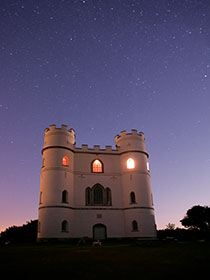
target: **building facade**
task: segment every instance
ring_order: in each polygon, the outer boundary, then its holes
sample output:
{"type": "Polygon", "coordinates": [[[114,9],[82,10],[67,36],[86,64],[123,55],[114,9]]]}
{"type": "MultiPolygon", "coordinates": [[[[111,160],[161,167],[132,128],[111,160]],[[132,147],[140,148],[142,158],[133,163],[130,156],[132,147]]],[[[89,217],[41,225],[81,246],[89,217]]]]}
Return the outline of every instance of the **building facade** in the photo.
{"type": "Polygon", "coordinates": [[[38,227],[38,241],[43,241],[51,239],[61,239],[82,238],[86,237],[95,239],[116,238],[156,238],[156,232],[153,201],[150,180],[150,172],[148,166],[148,155],[145,148],[144,133],[133,130],[129,133],[123,131],[115,137],[116,149],[112,149],[111,145],[102,149],[97,145],[90,149],[87,144],[76,148],[75,139],[75,133],[73,129],[69,129],[64,125],[59,128],[52,124],[50,127],[45,129],[44,147],[42,151],[43,160],[42,164],[40,184],[40,193],[38,227]]]}

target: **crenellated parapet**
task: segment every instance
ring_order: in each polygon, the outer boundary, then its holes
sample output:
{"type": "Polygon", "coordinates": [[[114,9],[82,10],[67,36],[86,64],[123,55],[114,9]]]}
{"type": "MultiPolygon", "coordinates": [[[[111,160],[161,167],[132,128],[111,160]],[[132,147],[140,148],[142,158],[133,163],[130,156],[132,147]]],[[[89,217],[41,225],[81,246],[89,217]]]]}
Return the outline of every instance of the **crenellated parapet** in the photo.
{"type": "Polygon", "coordinates": [[[75,133],[74,129],[70,128],[69,130],[68,127],[69,126],[62,124],[61,127],[57,127],[55,126],[57,125],[53,124],[48,127],[50,128],[45,128],[45,134],[49,133],[50,132],[68,132],[74,135],[75,133]]]}
{"type": "Polygon", "coordinates": [[[112,146],[107,145],[107,146],[104,147],[106,148],[101,148],[100,145],[94,145],[92,148],[90,147],[86,144],[82,144],[81,147],[77,147],[75,148],[75,152],[81,152],[98,153],[116,153],[119,151],[115,149],[112,149],[112,146]]]}
{"type": "Polygon", "coordinates": [[[44,147],[54,146],[58,146],[71,147],[75,144],[75,133],[74,129],[70,128],[70,129],[65,125],[61,125],[61,127],[56,127],[56,125],[52,124],[54,125],[50,125],[48,129],[47,127],[45,130],[44,147]]]}
{"type": "Polygon", "coordinates": [[[68,129],[67,125],[62,124],[60,128],[55,126],[57,125],[53,124],[45,129],[44,149],[51,147],[66,147],[66,148],[76,152],[100,153],[106,153],[119,154],[123,152],[130,151],[140,151],[147,154],[146,152],[145,143],[144,132],[139,132],[135,129],[132,129],[130,133],[125,130],[121,131],[119,135],[115,136],[115,140],[116,148],[114,149],[109,145],[105,146],[105,148],[101,148],[100,145],[95,145],[92,147],[90,147],[86,144],[82,144],[81,147],[75,147],[75,132],[73,128],[68,129]]]}
{"type": "Polygon", "coordinates": [[[127,138],[127,136],[132,137],[140,137],[139,140],[143,140],[143,141],[145,140],[144,135],[144,133],[143,132],[139,132],[135,129],[132,129],[131,132],[127,132],[126,130],[121,131],[120,134],[115,136],[115,141],[118,141],[120,138],[125,137],[127,138]]]}
{"type": "Polygon", "coordinates": [[[127,132],[126,130],[121,131],[120,135],[115,136],[115,138],[116,148],[120,149],[121,152],[126,151],[130,151],[134,150],[141,151],[145,153],[146,153],[145,142],[144,134],[143,132],[139,132],[135,129],[132,129],[131,132],[127,132]]]}

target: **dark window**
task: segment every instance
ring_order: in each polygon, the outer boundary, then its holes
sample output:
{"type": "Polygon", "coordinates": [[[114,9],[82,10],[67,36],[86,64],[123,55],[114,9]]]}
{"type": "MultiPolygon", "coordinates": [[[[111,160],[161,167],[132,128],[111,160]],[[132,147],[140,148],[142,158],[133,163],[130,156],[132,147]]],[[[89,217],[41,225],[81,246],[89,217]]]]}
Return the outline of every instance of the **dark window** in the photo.
{"type": "Polygon", "coordinates": [[[67,232],[68,230],[68,223],[65,219],[61,224],[61,231],[63,232],[67,232]]]}
{"type": "Polygon", "coordinates": [[[62,203],[68,203],[68,193],[65,189],[62,193],[62,203]]]}
{"type": "Polygon", "coordinates": [[[94,206],[100,205],[109,206],[112,204],[111,197],[111,190],[108,188],[104,189],[103,185],[97,184],[92,187],[93,188],[88,187],[86,188],[85,193],[85,202],[87,206],[90,205],[94,206]]]}
{"type": "Polygon", "coordinates": [[[138,231],[138,225],[136,221],[134,221],[136,220],[132,221],[132,231],[138,231]]]}
{"type": "Polygon", "coordinates": [[[104,190],[102,186],[98,184],[94,186],[93,195],[94,193],[94,205],[103,205],[104,203],[104,196],[103,194],[104,190]]]}
{"type": "Polygon", "coordinates": [[[91,190],[88,186],[88,188],[86,188],[86,205],[91,205],[91,190]]]}
{"type": "Polygon", "coordinates": [[[42,201],[42,192],[40,192],[40,200],[39,202],[41,205],[42,201]]]}
{"type": "Polygon", "coordinates": [[[42,231],[41,230],[41,224],[39,220],[38,222],[38,232],[42,231]]]}
{"type": "Polygon", "coordinates": [[[106,205],[111,205],[111,190],[108,188],[106,188],[106,205]]]}
{"type": "Polygon", "coordinates": [[[154,205],[153,201],[153,197],[151,193],[151,201],[152,205],[154,205]]]}
{"type": "Polygon", "coordinates": [[[136,193],[132,192],[130,194],[130,203],[136,203],[135,194],[136,193]]]}

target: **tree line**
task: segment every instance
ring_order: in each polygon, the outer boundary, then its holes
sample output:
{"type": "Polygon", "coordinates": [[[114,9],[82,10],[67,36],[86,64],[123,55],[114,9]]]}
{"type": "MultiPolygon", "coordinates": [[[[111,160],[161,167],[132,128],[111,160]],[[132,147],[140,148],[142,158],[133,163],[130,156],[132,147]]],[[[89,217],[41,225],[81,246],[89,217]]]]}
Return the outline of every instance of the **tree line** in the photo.
{"type": "Polygon", "coordinates": [[[21,226],[13,226],[8,228],[0,233],[0,242],[1,244],[20,243],[32,243],[36,242],[37,234],[38,220],[32,220],[21,226]]]}
{"type": "Polygon", "coordinates": [[[209,239],[210,237],[210,207],[206,206],[204,206],[196,205],[189,209],[186,214],[184,218],[180,220],[181,223],[184,228],[175,228],[175,225],[170,223],[166,225],[166,229],[162,230],[158,230],[157,234],[158,238],[163,239],[168,239],[172,238],[177,239],[182,239],[186,240],[193,239],[209,239]]]}
{"type": "MultiPolygon", "coordinates": [[[[184,217],[180,222],[184,228],[175,228],[175,225],[171,223],[167,224],[165,229],[161,230],[157,230],[157,237],[160,239],[177,239],[181,240],[200,239],[210,239],[210,207],[197,205],[189,209],[184,217]]],[[[27,243],[36,242],[37,234],[38,220],[32,220],[21,226],[13,226],[8,228],[0,233],[0,244],[21,243],[27,243]]]]}

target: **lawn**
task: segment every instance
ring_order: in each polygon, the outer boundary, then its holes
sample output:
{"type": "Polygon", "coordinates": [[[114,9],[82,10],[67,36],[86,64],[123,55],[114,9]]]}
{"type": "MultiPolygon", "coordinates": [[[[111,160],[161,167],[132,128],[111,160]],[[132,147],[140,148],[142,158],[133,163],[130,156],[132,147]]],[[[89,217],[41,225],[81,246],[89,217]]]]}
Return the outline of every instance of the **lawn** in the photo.
{"type": "Polygon", "coordinates": [[[210,242],[200,242],[196,241],[190,242],[168,241],[154,241],[152,242],[140,242],[139,244],[125,243],[110,243],[102,244],[102,247],[92,247],[89,245],[79,247],[70,244],[44,245],[37,244],[29,245],[9,245],[0,247],[0,263],[1,275],[18,275],[34,277],[49,276],[60,277],[64,276],[70,279],[104,279],[117,277],[117,279],[130,279],[133,277],[141,279],[174,279],[178,277],[189,279],[204,276],[208,278],[210,261],[210,242]]]}

